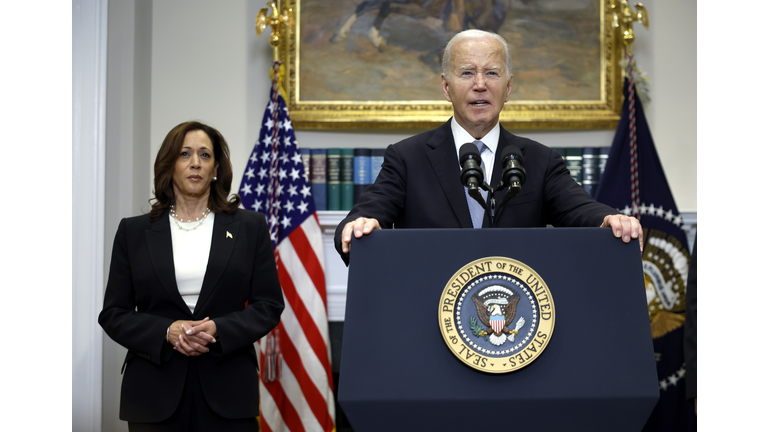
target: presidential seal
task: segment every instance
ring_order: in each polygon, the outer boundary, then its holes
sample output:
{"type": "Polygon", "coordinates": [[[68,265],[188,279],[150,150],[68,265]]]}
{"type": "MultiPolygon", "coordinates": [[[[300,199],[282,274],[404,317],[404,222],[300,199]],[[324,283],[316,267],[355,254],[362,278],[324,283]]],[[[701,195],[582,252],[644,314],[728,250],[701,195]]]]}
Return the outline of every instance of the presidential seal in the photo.
{"type": "Polygon", "coordinates": [[[637,214],[643,225],[643,237],[645,241],[642,258],[649,318],[651,322],[652,338],[657,339],[684,326],[686,305],[685,298],[689,267],[689,252],[685,235],[683,218],[674,206],[674,202],[665,209],[660,203],[643,203],[634,209],[627,205],[620,211],[626,215],[637,214]]]}
{"type": "Polygon", "coordinates": [[[658,229],[644,229],[644,236],[647,240],[643,253],[643,266],[649,315],[651,322],[652,337],[656,339],[661,337],[672,331],[684,326],[685,316],[685,293],[687,282],[689,266],[689,254],[687,248],[673,235],[658,229]]]}
{"type": "Polygon", "coordinates": [[[477,370],[492,373],[506,373],[520,369],[530,364],[544,351],[552,336],[555,318],[555,307],[549,288],[535,271],[521,262],[505,257],[488,257],[471,262],[456,272],[446,285],[440,298],[438,313],[438,322],[444,341],[452,353],[465,364],[477,370]]]}

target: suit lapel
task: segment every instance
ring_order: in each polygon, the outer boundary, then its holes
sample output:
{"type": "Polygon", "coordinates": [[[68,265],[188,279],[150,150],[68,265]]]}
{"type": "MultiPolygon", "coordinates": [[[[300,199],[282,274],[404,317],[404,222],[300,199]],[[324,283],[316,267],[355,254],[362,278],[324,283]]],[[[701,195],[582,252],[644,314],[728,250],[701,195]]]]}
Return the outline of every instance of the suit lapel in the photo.
{"type": "MultiPolygon", "coordinates": [[[[501,180],[503,170],[501,158],[505,148],[513,145],[518,147],[522,153],[525,147],[524,143],[513,135],[500,126],[499,142],[495,156],[494,167],[494,171],[492,174],[492,185],[498,185],[501,180]]],[[[496,200],[497,206],[503,201],[507,191],[506,187],[502,190],[498,191],[494,194],[496,200]]],[[[502,208],[498,208],[497,213],[496,227],[500,226],[501,216],[505,213],[502,208]]],[[[483,226],[486,227],[490,226],[489,216],[486,215],[483,226]]],[[[508,207],[512,205],[513,201],[509,201],[504,207],[508,207]]],[[[506,213],[507,217],[513,213],[509,211],[506,213]]]]}
{"type": "MultiPolygon", "coordinates": [[[[495,154],[494,161],[494,169],[491,175],[491,181],[488,183],[493,187],[498,185],[501,180],[501,173],[503,169],[501,163],[501,155],[503,151],[509,144],[505,135],[503,127],[499,135],[499,140],[495,154]]],[[[496,197],[497,201],[499,198],[497,195],[496,197]]]]}
{"type": "Polygon", "coordinates": [[[465,194],[460,179],[459,163],[449,120],[439,128],[426,144],[432,149],[427,151],[427,156],[455,215],[464,229],[473,227],[465,194]]]}
{"type": "Polygon", "coordinates": [[[155,270],[157,276],[166,292],[183,311],[190,311],[182,298],[179,292],[175,277],[175,269],[173,257],[173,250],[168,213],[166,211],[160,218],[151,223],[151,229],[145,231],[145,236],[152,264],[155,270]]]}
{"type": "Polygon", "coordinates": [[[520,140],[500,126],[499,140],[496,153],[495,154],[494,171],[492,174],[492,185],[497,185],[501,180],[501,176],[503,169],[501,160],[501,156],[504,152],[505,148],[512,145],[517,146],[520,150],[522,152],[525,146],[520,140]]]}
{"type": "MultiPolygon", "coordinates": [[[[514,142],[514,136],[508,132],[500,125],[499,141],[497,147],[494,157],[494,166],[490,181],[486,180],[490,187],[495,187],[500,183],[503,169],[501,159],[501,155],[505,152],[502,150],[511,145],[518,145],[514,142]]],[[[494,192],[494,197],[498,206],[504,198],[507,188],[494,192]]],[[[484,212],[483,227],[486,228],[490,227],[490,216],[488,212],[484,212]]],[[[500,209],[497,209],[497,218],[500,214],[500,209]]],[[[490,203],[490,194],[487,199],[487,203],[490,203]]],[[[519,146],[522,152],[522,146],[519,146]]],[[[472,227],[471,222],[469,227],[472,227]]],[[[497,220],[497,227],[499,220],[497,220]]]]}
{"type": "Polygon", "coordinates": [[[202,310],[207,300],[209,300],[229,261],[238,238],[240,222],[235,220],[234,214],[220,212],[215,215],[212,241],[208,263],[201,290],[195,309],[196,313],[202,310]]]}

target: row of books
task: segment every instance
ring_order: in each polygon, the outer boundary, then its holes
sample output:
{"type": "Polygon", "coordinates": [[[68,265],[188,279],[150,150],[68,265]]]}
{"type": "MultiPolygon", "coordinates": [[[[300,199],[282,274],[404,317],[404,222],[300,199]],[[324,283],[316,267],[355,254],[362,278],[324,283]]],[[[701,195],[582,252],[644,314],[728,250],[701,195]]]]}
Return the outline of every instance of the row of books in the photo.
{"type": "MultiPolygon", "coordinates": [[[[385,148],[300,148],[305,168],[308,167],[308,174],[317,210],[348,211],[356,203],[361,192],[376,179],[381,169],[385,148]]],[[[609,147],[553,147],[563,158],[572,176],[590,195],[594,196],[608,156],[609,147]]]]}
{"type": "Polygon", "coordinates": [[[594,197],[608,158],[610,147],[553,147],[560,155],[564,160],[574,180],[586,190],[590,195],[594,197]]]}
{"type": "Polygon", "coordinates": [[[349,211],[356,202],[361,192],[377,178],[384,158],[384,148],[300,148],[301,153],[305,168],[309,167],[309,178],[317,210],[337,210],[349,211]]]}

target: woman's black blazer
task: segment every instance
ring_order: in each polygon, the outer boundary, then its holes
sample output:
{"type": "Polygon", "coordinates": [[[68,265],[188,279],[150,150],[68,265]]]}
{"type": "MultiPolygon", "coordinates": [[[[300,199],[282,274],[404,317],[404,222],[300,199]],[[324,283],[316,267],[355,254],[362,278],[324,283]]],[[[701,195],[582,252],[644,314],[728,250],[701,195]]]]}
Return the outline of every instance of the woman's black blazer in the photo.
{"type": "Polygon", "coordinates": [[[254,417],[258,415],[258,363],[253,343],[265,335],[278,324],[284,305],[266,220],[263,214],[241,209],[234,213],[216,213],[208,265],[194,314],[190,312],[179,292],[176,284],[171,237],[171,226],[167,213],[151,223],[146,215],[122,219],[115,238],[103,309],[99,316],[99,323],[111,338],[128,349],[123,369],[120,409],[120,419],[134,422],[159,422],[173,415],[181,399],[190,362],[195,362],[206,401],[215,412],[226,418],[254,417]],[[218,334],[217,343],[209,344],[210,352],[196,357],[187,357],[177,352],[165,340],[166,330],[175,320],[199,320],[207,317],[215,322],[218,334]]]}

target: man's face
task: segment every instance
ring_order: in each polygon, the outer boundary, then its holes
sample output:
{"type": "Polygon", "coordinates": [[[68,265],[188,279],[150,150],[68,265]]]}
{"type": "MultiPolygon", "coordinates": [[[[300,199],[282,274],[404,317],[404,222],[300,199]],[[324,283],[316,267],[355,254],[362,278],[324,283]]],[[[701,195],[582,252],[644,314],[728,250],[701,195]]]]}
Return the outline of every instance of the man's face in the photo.
{"type": "Polygon", "coordinates": [[[455,120],[475,138],[479,139],[490,131],[498,121],[500,113],[511,92],[512,79],[507,79],[508,73],[505,66],[505,54],[503,45],[495,39],[466,39],[456,44],[452,49],[450,77],[442,76],[442,82],[444,97],[453,104],[455,120]]]}

